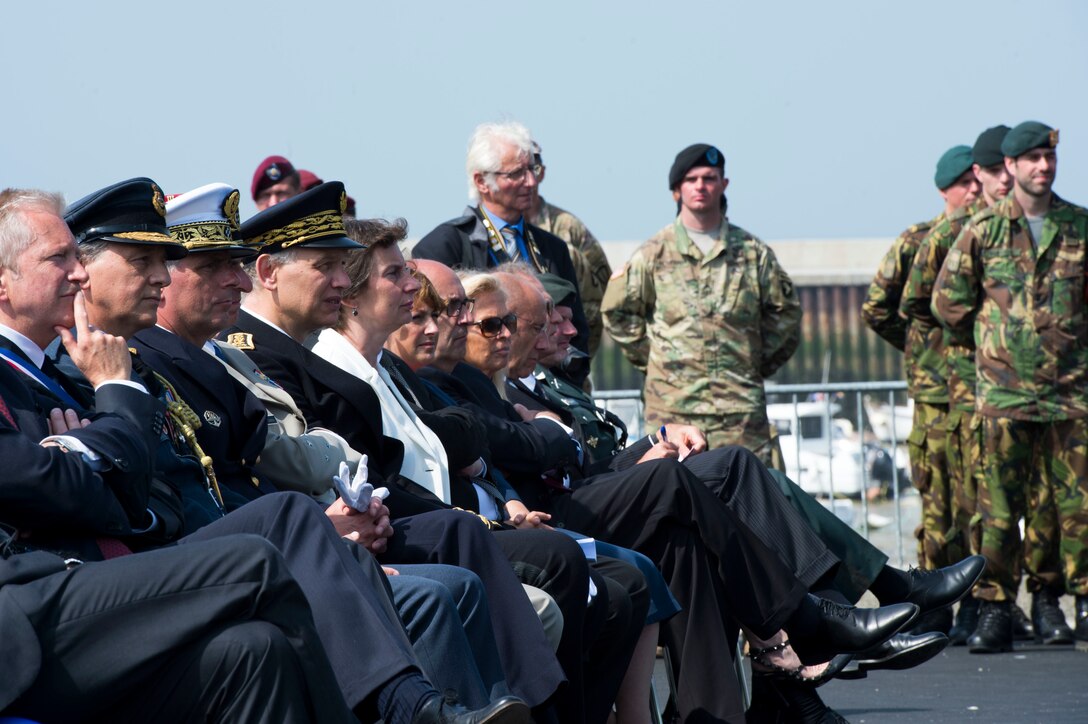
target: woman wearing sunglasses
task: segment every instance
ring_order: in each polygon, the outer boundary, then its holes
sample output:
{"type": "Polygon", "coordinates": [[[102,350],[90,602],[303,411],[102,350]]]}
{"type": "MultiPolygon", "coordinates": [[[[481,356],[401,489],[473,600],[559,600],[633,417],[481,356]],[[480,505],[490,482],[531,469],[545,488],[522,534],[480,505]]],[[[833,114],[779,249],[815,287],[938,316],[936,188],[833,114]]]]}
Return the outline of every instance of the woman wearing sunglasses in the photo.
{"type": "Polygon", "coordinates": [[[467,296],[475,299],[475,321],[469,328],[466,346],[465,362],[483,371],[493,382],[504,397],[506,369],[510,361],[511,339],[517,328],[517,317],[507,309],[506,296],[495,277],[486,273],[477,273],[463,278],[467,296]]]}

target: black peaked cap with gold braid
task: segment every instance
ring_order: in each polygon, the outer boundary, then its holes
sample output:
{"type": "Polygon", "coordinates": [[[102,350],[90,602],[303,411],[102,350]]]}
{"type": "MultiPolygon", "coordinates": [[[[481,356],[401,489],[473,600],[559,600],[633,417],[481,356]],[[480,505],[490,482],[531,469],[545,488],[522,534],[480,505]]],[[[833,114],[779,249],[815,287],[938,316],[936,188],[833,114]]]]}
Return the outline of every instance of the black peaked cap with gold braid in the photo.
{"type": "Polygon", "coordinates": [[[296,248],[331,248],[354,249],[364,247],[346,236],[343,220],[347,197],[342,182],[332,181],[320,185],[258,213],[243,224],[237,233],[247,246],[258,249],[261,254],[272,254],[296,248]]]}
{"type": "Polygon", "coordinates": [[[171,237],[166,227],[164,195],[160,187],[151,179],[140,177],[126,180],[101,189],[69,205],[64,218],[77,242],[81,244],[102,241],[151,246],[160,246],[165,249],[167,259],[181,259],[187,252],[184,246],[171,237]]]}

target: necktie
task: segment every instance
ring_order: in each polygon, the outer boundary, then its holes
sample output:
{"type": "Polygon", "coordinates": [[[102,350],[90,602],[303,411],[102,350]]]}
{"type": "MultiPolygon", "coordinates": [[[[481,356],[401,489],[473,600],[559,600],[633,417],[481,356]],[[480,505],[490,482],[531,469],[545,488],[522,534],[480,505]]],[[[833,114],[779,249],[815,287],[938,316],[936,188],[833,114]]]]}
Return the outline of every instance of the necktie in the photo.
{"type": "Polygon", "coordinates": [[[512,226],[504,226],[500,231],[505,243],[508,257],[512,261],[517,259],[520,255],[520,250],[517,241],[517,229],[512,226]]]}

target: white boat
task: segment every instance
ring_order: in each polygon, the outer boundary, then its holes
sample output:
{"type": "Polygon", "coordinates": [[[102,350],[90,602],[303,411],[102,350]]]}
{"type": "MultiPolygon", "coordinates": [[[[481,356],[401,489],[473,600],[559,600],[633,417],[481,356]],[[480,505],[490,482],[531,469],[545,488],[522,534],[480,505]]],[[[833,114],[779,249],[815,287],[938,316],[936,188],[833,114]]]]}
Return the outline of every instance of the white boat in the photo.
{"type": "Polygon", "coordinates": [[[776,404],[767,405],[768,417],[777,430],[788,476],[807,492],[821,497],[860,496],[865,489],[879,487],[884,476],[877,461],[888,456],[884,449],[870,443],[862,443],[850,420],[833,417],[841,409],[838,404],[820,401],[776,404]]]}

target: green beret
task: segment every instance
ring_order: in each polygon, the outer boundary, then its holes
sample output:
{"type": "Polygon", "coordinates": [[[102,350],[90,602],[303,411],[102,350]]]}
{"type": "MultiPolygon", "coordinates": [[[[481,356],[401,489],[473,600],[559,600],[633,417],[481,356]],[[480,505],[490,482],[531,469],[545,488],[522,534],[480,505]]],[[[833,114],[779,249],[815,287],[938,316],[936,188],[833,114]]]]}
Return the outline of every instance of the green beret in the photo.
{"type": "Polygon", "coordinates": [[[669,172],[669,187],[671,191],[677,188],[689,170],[698,166],[718,167],[724,175],[725,160],[723,155],[715,146],[700,143],[692,145],[684,149],[677,155],[669,172]]]}
{"type": "Polygon", "coordinates": [[[1035,148],[1055,148],[1058,144],[1058,131],[1042,123],[1035,121],[1027,121],[1018,125],[1008,132],[1001,145],[1001,150],[1004,156],[1015,158],[1035,148]]]}
{"type": "Polygon", "coordinates": [[[972,152],[974,162],[985,168],[1003,163],[1004,154],[1001,149],[1002,142],[1011,129],[1005,125],[1000,125],[986,129],[979,135],[973,147],[972,152]]]}
{"type": "Polygon", "coordinates": [[[573,307],[573,303],[577,299],[578,291],[576,287],[568,280],[552,273],[545,272],[538,275],[538,278],[553,301],[556,306],[564,306],[573,307]]]}
{"type": "Polygon", "coordinates": [[[972,168],[973,160],[971,147],[964,145],[959,145],[948,150],[941,156],[937,164],[934,180],[938,190],[944,190],[950,186],[965,172],[972,168]]]}

